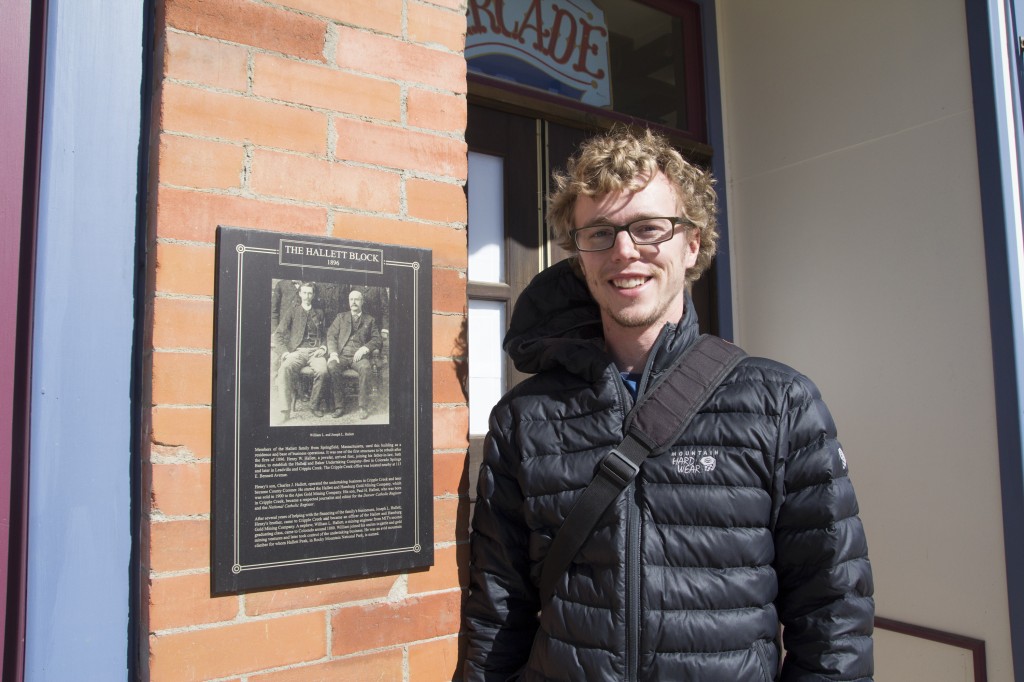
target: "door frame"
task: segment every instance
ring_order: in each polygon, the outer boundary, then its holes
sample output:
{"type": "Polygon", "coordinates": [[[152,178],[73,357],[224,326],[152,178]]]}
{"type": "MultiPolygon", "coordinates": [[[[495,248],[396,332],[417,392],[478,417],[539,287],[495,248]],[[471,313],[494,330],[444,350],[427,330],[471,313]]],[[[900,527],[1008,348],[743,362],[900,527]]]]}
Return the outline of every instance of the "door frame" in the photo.
{"type": "Polygon", "coordinates": [[[1024,85],[1024,66],[1018,41],[1024,33],[1024,3],[1019,0],[965,0],[965,6],[973,95],[983,233],[988,282],[997,435],[999,455],[1003,528],[1011,649],[1017,678],[1024,676],[1024,582],[1018,579],[1024,572],[1024,420],[1020,417],[1024,404],[1024,283],[1024,265],[1021,261],[1022,223],[1024,156],[1024,85]]]}

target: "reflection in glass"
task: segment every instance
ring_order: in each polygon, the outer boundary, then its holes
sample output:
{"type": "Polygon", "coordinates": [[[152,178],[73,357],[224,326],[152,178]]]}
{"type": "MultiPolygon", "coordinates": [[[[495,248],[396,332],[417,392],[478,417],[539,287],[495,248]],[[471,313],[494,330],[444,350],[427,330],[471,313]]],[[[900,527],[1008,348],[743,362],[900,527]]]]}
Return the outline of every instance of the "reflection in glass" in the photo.
{"type": "Polygon", "coordinates": [[[505,306],[504,302],[471,299],[469,303],[468,326],[470,417],[470,435],[484,435],[487,430],[487,420],[491,409],[505,391],[504,361],[501,342],[504,332],[505,306]]]}
{"type": "Polygon", "coordinates": [[[468,267],[468,276],[471,281],[494,283],[505,282],[504,247],[504,165],[503,158],[471,151],[468,156],[468,218],[470,227],[468,235],[469,258],[468,267]]]}

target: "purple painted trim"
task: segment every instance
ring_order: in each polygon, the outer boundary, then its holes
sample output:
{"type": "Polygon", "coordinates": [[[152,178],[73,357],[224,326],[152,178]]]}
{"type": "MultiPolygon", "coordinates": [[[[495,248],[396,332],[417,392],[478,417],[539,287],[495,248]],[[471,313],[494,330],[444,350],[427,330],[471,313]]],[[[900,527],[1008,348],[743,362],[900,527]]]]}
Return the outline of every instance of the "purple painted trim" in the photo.
{"type": "Polygon", "coordinates": [[[4,248],[0,255],[0,395],[9,400],[0,400],[0,590],[4,597],[4,609],[0,613],[0,639],[3,643],[2,680],[23,680],[24,672],[27,557],[28,449],[35,245],[38,204],[46,19],[48,4],[46,0],[13,0],[0,8],[0,20],[8,29],[0,46],[0,92],[7,107],[0,122],[0,157],[10,162],[0,165],[0,235],[4,248]]]}
{"type": "MultiPolygon", "coordinates": [[[[6,159],[0,166],[0,395],[6,399],[0,400],[0,593],[6,598],[9,557],[6,550],[9,541],[11,520],[10,507],[14,393],[15,387],[18,276],[21,238],[22,198],[24,182],[25,120],[28,87],[29,25],[30,8],[28,0],[18,0],[0,6],[0,22],[9,29],[0,45],[0,100],[6,103],[0,121],[0,158],[6,159]]],[[[5,632],[5,614],[0,612],[0,640],[5,632]]]]}
{"type": "Polygon", "coordinates": [[[33,3],[29,0],[13,0],[0,7],[0,22],[7,28],[4,41],[0,41],[0,97],[5,104],[0,123],[0,174],[0,563],[0,593],[4,609],[0,613],[0,640],[3,644],[3,680],[22,680],[24,665],[25,587],[26,564],[25,541],[25,463],[27,454],[30,329],[31,257],[35,224],[40,106],[39,60],[41,49],[33,13],[45,13],[45,3],[33,3]]]}

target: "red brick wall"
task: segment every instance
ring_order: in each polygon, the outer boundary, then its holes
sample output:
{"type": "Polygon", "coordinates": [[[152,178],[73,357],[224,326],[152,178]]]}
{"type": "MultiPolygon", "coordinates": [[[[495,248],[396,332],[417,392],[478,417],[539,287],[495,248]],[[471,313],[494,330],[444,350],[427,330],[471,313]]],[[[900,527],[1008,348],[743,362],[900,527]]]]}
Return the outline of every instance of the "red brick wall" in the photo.
{"type": "Polygon", "coordinates": [[[144,453],[142,664],[151,680],[442,680],[454,679],[458,667],[460,604],[465,577],[468,504],[465,487],[468,411],[455,366],[464,360],[466,280],[466,95],[463,0],[173,0],[158,3],[151,150],[147,343],[148,441],[144,453]],[[215,227],[221,224],[429,247],[433,252],[433,420],[436,565],[428,571],[212,598],[209,589],[212,355],[215,227]]]}

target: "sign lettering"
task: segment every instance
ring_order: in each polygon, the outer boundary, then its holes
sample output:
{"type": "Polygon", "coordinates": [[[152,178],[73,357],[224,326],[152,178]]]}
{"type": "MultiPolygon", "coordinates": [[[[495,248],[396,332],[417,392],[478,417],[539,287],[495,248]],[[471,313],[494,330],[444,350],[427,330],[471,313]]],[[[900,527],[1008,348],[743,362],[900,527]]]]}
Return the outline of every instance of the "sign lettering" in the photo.
{"type": "Polygon", "coordinates": [[[589,0],[469,0],[467,15],[467,38],[465,52],[469,70],[553,92],[594,106],[606,106],[611,104],[608,58],[608,34],[603,13],[589,0]]]}

